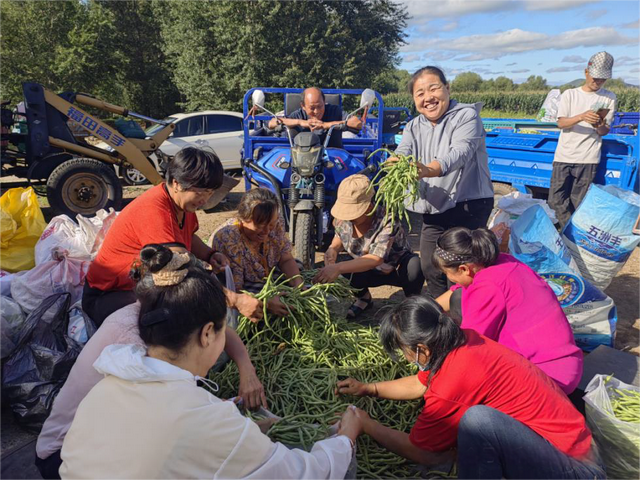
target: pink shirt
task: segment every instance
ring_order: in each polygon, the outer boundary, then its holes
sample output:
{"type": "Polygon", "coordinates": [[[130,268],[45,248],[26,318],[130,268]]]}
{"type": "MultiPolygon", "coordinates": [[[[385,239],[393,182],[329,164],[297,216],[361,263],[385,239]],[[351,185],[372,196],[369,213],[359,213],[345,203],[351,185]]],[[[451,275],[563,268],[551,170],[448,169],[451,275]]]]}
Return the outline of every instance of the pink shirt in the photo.
{"type": "Polygon", "coordinates": [[[583,354],[576,345],[570,325],[553,291],[546,282],[525,264],[506,254],[500,254],[496,263],[492,266],[480,270],[475,276],[472,284],[462,289],[462,328],[473,329],[520,354],[537,366],[558,383],[562,390],[568,394],[574,390],[581,379],[583,364],[583,354]]]}
{"type": "Polygon", "coordinates": [[[93,387],[105,377],[92,368],[94,363],[100,355],[105,347],[114,344],[143,344],[138,331],[138,319],[140,304],[136,302],[115,312],[108,317],[84,347],[71,370],[67,379],[54,401],[50,415],[45,422],[37,440],[36,447],[37,456],[41,459],[45,459],[61,448],[65,437],[70,427],[79,404],[93,387]]]}

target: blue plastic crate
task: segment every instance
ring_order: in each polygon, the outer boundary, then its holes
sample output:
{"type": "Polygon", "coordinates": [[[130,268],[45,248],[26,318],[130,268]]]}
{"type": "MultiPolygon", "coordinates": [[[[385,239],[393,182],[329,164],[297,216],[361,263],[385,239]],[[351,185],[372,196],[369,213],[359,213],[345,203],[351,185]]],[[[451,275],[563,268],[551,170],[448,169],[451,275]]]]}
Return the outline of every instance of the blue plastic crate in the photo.
{"type": "Polygon", "coordinates": [[[614,117],[611,128],[611,133],[618,134],[625,134],[634,135],[636,130],[637,130],[640,119],[640,112],[615,112],[614,117]],[[629,125],[635,125],[635,129],[628,126],[629,125]]]}

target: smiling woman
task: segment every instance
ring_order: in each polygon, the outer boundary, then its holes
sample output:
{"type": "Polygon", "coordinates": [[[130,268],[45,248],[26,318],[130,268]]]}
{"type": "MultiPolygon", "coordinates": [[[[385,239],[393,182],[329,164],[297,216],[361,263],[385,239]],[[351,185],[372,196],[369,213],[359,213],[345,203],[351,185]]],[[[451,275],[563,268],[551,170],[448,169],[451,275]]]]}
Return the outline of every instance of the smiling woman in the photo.
{"type": "Polygon", "coordinates": [[[435,298],[445,292],[447,287],[446,277],[431,265],[430,259],[438,238],[445,230],[457,226],[463,226],[473,229],[485,226],[493,206],[493,191],[488,166],[488,160],[485,143],[485,132],[479,114],[482,104],[462,104],[450,98],[450,88],[445,76],[439,68],[428,66],[417,71],[412,77],[408,85],[419,115],[406,125],[400,145],[395,152],[402,155],[413,155],[418,161],[418,175],[420,179],[419,198],[409,209],[423,215],[423,225],[421,234],[420,251],[422,270],[427,281],[427,292],[435,298]]]}
{"type": "MultiPolygon", "coordinates": [[[[97,256],[90,266],[83,293],[83,310],[99,325],[113,312],[136,301],[133,292],[134,283],[129,276],[129,272],[141,249],[145,244],[170,243],[179,243],[201,260],[210,263],[217,273],[228,262],[224,256],[205,245],[195,233],[199,226],[195,212],[197,208],[205,204],[215,190],[221,186],[223,181],[223,168],[217,156],[212,152],[188,146],[180,151],[169,164],[165,182],[150,189],[125,207],[116,219],[108,232],[97,256]]],[[[259,318],[261,310],[260,302],[246,295],[238,295],[227,291],[227,304],[245,311],[246,316],[259,318]]]]}

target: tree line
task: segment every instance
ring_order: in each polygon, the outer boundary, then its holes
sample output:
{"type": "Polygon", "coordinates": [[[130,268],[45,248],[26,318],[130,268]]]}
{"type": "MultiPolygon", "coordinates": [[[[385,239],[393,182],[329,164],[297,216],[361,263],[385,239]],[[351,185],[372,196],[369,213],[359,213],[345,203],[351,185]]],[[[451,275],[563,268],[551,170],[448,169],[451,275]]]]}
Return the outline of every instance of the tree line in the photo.
{"type": "Polygon", "coordinates": [[[56,92],[71,91],[87,93],[146,115],[162,117],[175,112],[208,109],[239,109],[245,92],[254,86],[277,86],[300,87],[318,85],[328,88],[382,87],[386,91],[396,90],[403,77],[397,70],[399,48],[403,43],[407,17],[406,8],[391,0],[289,2],[285,1],[205,1],[187,0],[170,2],[161,0],[117,1],[98,0],[28,1],[3,0],[0,4],[2,27],[0,35],[0,87],[3,99],[16,103],[22,99],[22,82],[35,81],[56,92]]]}

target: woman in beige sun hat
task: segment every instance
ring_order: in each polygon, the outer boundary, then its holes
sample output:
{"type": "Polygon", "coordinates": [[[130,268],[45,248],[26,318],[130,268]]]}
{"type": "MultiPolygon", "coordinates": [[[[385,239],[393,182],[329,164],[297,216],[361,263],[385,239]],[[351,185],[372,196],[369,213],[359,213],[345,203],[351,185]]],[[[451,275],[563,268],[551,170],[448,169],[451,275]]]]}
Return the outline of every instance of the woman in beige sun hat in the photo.
{"type": "Polygon", "coordinates": [[[314,282],[326,283],[334,281],[341,275],[347,277],[354,288],[358,289],[357,299],[350,308],[347,317],[354,318],[372,305],[372,298],[368,288],[386,285],[401,286],[406,296],[420,294],[424,282],[419,256],[413,253],[401,223],[385,221],[385,209],[381,206],[374,210],[372,199],[374,194],[373,190],[369,190],[370,182],[366,176],[357,174],[347,178],[339,185],[336,203],[332,208],[331,213],[334,218],[335,237],[325,254],[325,265],[314,278],[314,282]],[[337,255],[342,251],[348,253],[353,259],[337,263],[337,255]]]}

